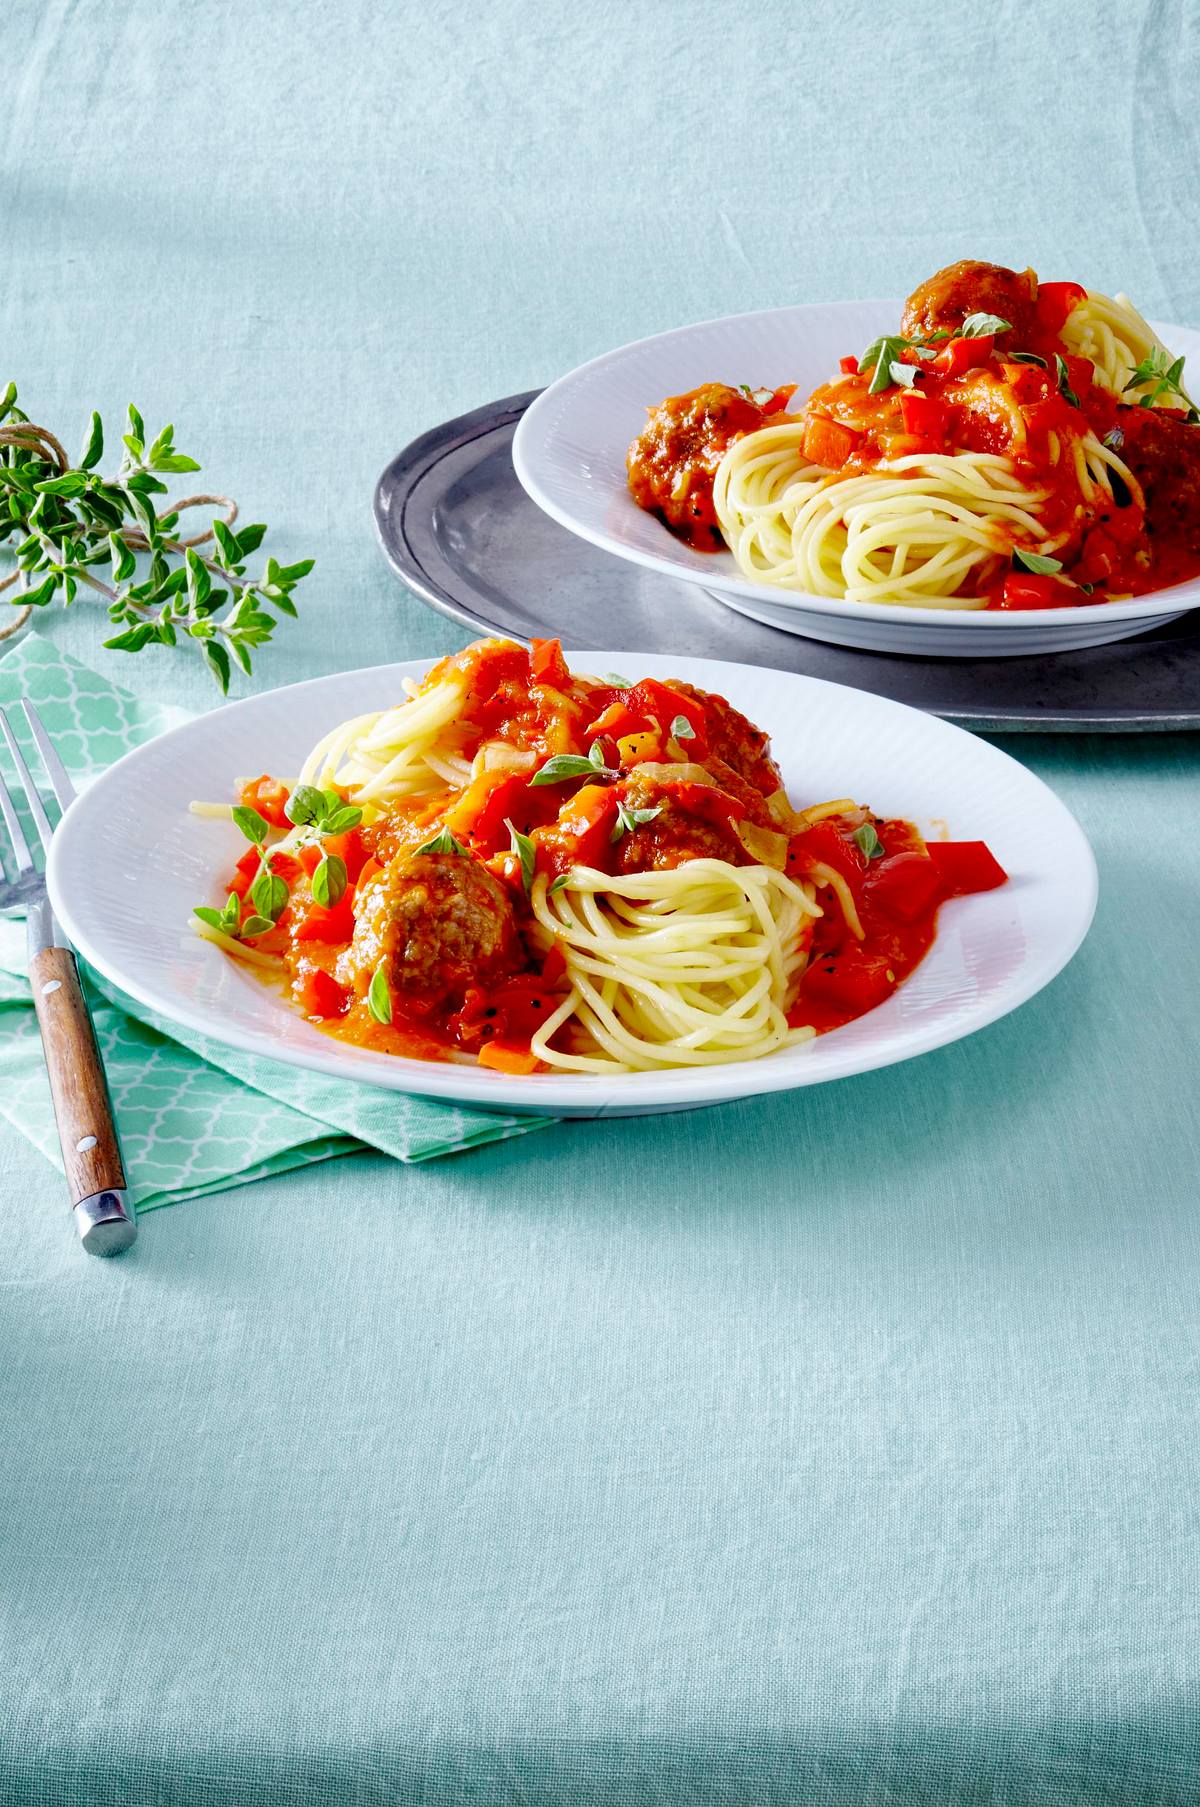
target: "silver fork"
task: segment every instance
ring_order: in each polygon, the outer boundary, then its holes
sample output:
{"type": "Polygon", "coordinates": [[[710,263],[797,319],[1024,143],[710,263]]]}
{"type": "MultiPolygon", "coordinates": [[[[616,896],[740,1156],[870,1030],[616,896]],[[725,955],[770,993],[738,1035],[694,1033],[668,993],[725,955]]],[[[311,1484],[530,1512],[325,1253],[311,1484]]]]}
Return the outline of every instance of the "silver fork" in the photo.
{"type": "MultiPolygon", "coordinates": [[[[0,911],[26,911],[28,966],[76,1226],[86,1251],[109,1256],[129,1246],[136,1237],[136,1213],[129,1198],[103,1066],[79,977],[75,954],[52,914],[43,874],[38,870],[10,794],[0,774],[0,809],[12,854],[7,875],[0,863],[0,911]]],[[[0,726],[43,847],[48,851],[53,832],[40,795],[2,708],[0,726]]],[[[74,798],[74,789],[32,704],[26,699],[21,705],[57,800],[64,809],[74,798]]]]}

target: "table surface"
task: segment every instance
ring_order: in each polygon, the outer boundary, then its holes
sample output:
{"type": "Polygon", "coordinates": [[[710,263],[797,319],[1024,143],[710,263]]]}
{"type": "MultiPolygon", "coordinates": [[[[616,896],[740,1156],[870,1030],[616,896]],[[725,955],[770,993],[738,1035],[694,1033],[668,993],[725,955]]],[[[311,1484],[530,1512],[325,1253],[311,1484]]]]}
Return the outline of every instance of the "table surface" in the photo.
{"type": "MultiPolygon", "coordinates": [[[[11,1135],[0,1144],[7,1231],[0,1323],[0,1800],[45,1803],[575,1803],[1194,1802],[1200,1754],[1196,1411],[1198,1282],[1195,962],[1197,738],[1014,740],[1093,837],[1103,890],[1094,933],[1071,968],[1032,1005],[973,1039],[891,1072],[691,1116],[576,1125],[413,1170],[363,1155],[154,1215],[130,1258],[107,1265],[80,1256],[57,1177],[11,1135]]],[[[262,684],[451,648],[456,631],[401,590],[373,543],[369,500],[378,469],[414,433],[490,398],[530,388],[608,346],[688,320],[760,305],[895,293],[953,256],[982,255],[1133,291],[1148,313],[1200,321],[1196,11],[1185,4],[942,5],[919,26],[878,5],[629,0],[616,7],[195,1],[10,0],[2,13],[0,346],[27,408],[74,443],[93,404],[112,417],[132,398],[277,535],[280,557],[317,556],[300,618],[261,661],[262,684]]],[[[197,660],[97,653],[97,620],[84,603],[42,630],[121,680],[196,708],[213,701],[197,660]]]]}

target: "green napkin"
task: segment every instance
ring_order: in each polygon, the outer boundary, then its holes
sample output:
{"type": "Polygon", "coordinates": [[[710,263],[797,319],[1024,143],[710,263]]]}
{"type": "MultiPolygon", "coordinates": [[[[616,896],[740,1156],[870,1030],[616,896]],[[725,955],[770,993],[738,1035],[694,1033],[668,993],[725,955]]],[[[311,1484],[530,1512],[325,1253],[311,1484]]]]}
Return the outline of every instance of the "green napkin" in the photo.
{"type": "MultiPolygon", "coordinates": [[[[306,1165],[367,1144],[406,1163],[420,1161],[546,1127],[546,1119],[479,1112],[335,1079],[237,1052],[166,1021],[123,995],[88,969],[86,982],[115,1108],[129,1182],[137,1208],[144,1211],[306,1165]]],[[[0,660],[0,707],[31,698],[79,788],[131,748],[187,718],[180,710],[141,701],[63,654],[36,635],[29,635],[0,660]]],[[[61,1159],[25,967],[24,924],[0,917],[0,1113],[60,1169],[61,1159]]],[[[9,721],[24,740],[24,717],[10,710],[9,721]]],[[[15,796],[14,775],[4,752],[4,773],[15,796]]],[[[40,769],[27,746],[30,769],[40,769]]]]}

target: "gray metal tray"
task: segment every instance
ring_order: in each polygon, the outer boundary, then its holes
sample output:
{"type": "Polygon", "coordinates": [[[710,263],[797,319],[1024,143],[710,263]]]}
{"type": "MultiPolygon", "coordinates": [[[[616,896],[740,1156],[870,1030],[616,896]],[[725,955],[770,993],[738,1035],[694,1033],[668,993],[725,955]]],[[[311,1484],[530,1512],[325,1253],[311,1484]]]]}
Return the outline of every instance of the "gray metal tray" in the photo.
{"type": "Polygon", "coordinates": [[[474,631],[520,638],[559,636],[567,646],[600,645],[620,651],[676,652],[796,671],[882,694],[978,730],[1140,732],[1200,728],[1200,610],[1139,638],[1070,653],[979,661],[919,658],[859,651],[793,636],[733,613],[697,587],[642,570],[592,547],[551,520],[526,495],[512,470],[511,443],[516,423],[538,391],[491,403],[418,437],[387,466],[376,487],[375,520],[381,543],[393,570],[430,606],[474,631]]]}

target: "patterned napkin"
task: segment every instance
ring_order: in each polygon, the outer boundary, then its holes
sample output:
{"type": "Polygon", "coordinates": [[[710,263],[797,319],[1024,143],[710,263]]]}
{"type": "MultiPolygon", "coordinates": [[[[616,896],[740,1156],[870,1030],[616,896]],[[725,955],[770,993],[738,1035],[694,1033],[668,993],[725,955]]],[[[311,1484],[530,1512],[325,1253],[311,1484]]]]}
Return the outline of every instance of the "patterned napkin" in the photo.
{"type": "MultiPolygon", "coordinates": [[[[320,1075],[240,1053],[155,1016],[88,970],[89,995],[114,1102],[131,1191],[141,1212],[326,1159],[366,1144],[404,1162],[416,1162],[546,1127],[548,1120],[477,1112],[320,1075]]],[[[129,749],[187,718],[181,711],[140,700],[66,656],[36,635],[28,635],[0,661],[0,707],[27,696],[34,701],[65,765],[80,788],[129,749]]],[[[24,924],[0,916],[0,1113],[61,1170],[61,1159],[25,967],[24,924]]],[[[18,710],[8,717],[24,741],[24,721],[18,710]]],[[[0,754],[11,790],[15,779],[5,751],[0,754]]],[[[26,745],[31,770],[40,769],[26,745]]]]}

